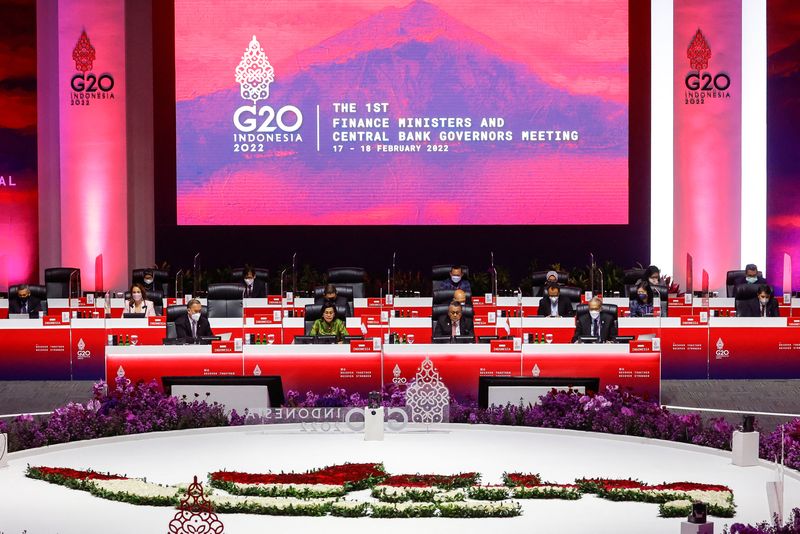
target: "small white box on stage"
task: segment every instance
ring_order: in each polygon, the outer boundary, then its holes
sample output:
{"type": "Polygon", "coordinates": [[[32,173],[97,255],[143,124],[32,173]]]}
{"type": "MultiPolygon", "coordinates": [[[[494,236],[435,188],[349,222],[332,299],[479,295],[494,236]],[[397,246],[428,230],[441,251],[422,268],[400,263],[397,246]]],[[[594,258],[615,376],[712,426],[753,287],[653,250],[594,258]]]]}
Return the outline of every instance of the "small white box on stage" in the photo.
{"type": "Polygon", "coordinates": [[[684,520],[681,524],[681,534],[714,534],[714,522],[698,523],[692,523],[684,520]]]}
{"type": "Polygon", "coordinates": [[[737,430],[733,432],[732,447],[732,464],[739,466],[754,466],[758,464],[759,442],[759,432],[742,432],[737,430]]]}
{"type": "Polygon", "coordinates": [[[7,466],[8,454],[8,434],[2,433],[4,434],[0,434],[0,468],[7,466]]]}
{"type": "Polygon", "coordinates": [[[384,438],[384,407],[372,408],[367,407],[365,410],[365,430],[364,441],[382,441],[384,438]]]}
{"type": "Polygon", "coordinates": [[[484,297],[486,305],[487,304],[492,304],[493,302],[493,297],[492,293],[485,293],[484,297]]]}

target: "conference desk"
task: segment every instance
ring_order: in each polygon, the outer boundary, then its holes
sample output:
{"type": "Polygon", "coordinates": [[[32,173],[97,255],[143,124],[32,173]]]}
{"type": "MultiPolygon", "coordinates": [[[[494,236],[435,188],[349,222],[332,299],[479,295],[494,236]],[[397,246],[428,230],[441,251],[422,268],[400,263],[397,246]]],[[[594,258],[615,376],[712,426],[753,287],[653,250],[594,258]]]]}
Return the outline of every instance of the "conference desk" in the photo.
{"type": "Polygon", "coordinates": [[[584,378],[598,377],[601,385],[619,385],[651,398],[658,398],[660,390],[660,356],[656,351],[633,352],[628,345],[609,344],[595,345],[523,345],[521,351],[496,352],[488,345],[384,345],[382,350],[363,351],[347,345],[272,345],[244,346],[242,352],[215,353],[211,346],[113,346],[106,349],[105,375],[109,382],[122,375],[132,380],[159,379],[163,376],[246,376],[281,375],[284,390],[326,392],[332,387],[340,387],[363,396],[388,384],[409,384],[414,378],[422,361],[429,356],[452,397],[463,400],[477,397],[478,381],[481,376],[500,377],[527,376],[584,378]]]}

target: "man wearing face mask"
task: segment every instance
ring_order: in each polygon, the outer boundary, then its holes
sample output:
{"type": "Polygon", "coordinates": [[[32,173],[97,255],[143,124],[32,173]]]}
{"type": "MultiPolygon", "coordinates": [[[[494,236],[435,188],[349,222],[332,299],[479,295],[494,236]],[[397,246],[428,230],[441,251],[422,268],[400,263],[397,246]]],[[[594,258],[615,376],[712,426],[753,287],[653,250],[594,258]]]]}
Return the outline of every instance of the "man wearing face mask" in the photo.
{"type": "Polygon", "coordinates": [[[766,284],[761,284],[757,290],[757,298],[749,300],[743,303],[739,311],[741,317],[779,317],[779,306],[777,301],[774,297],[772,287],[766,284]]]}
{"type": "Polygon", "coordinates": [[[42,309],[40,300],[32,296],[29,287],[26,285],[18,285],[15,298],[10,299],[8,304],[9,308],[9,314],[27,314],[31,318],[38,318],[42,309]]]}
{"type": "Polygon", "coordinates": [[[262,280],[256,279],[255,270],[247,268],[244,273],[244,284],[243,298],[266,298],[267,296],[266,284],[262,280]]]}
{"type": "Polygon", "coordinates": [[[745,268],[745,275],[740,277],[736,278],[734,282],[734,286],[737,286],[745,284],[765,284],[765,279],[759,274],[757,266],[754,264],[748,264],[745,268]]]}
{"type": "Polygon", "coordinates": [[[214,336],[207,318],[201,315],[202,305],[198,299],[191,299],[187,305],[187,314],[179,317],[175,320],[175,326],[177,338],[187,341],[196,341],[203,337],[214,336]]]}
{"type": "Polygon", "coordinates": [[[154,288],[153,284],[154,282],[154,276],[152,272],[153,271],[145,271],[143,274],[143,283],[146,290],[150,290],[154,288]]]}
{"type": "Polygon", "coordinates": [[[574,314],[570,300],[567,296],[560,294],[560,287],[555,283],[548,283],[546,287],[546,296],[541,298],[538,309],[538,316],[545,317],[572,317],[574,314]]]}
{"type": "Polygon", "coordinates": [[[574,335],[572,339],[573,343],[580,343],[582,337],[592,337],[598,340],[598,342],[611,342],[617,337],[617,322],[615,317],[609,313],[602,313],[602,302],[599,298],[595,297],[588,303],[589,313],[579,315],[576,321],[576,327],[574,335]]]}
{"type": "Polygon", "coordinates": [[[471,286],[469,282],[463,278],[463,268],[457,265],[451,266],[450,277],[446,280],[442,281],[439,286],[440,289],[449,290],[455,290],[460,289],[471,294],[471,286]]]}

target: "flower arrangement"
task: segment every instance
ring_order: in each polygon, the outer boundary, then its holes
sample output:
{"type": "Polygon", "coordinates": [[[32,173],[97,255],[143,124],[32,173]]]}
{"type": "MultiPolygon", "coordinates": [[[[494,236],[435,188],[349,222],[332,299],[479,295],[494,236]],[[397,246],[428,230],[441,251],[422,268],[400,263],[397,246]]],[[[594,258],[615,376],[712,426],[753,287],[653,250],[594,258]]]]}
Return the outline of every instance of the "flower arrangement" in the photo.
{"type": "Polygon", "coordinates": [[[688,515],[686,502],[691,512],[691,501],[702,501],[708,505],[708,514],[720,517],[733,517],[735,510],[732,490],[726,486],[686,482],[668,483],[657,485],[649,485],[633,479],[597,479],[579,479],[575,481],[584,493],[594,493],[603,498],[615,501],[632,501],[656,503],[660,505],[659,511],[662,517],[678,517],[688,515]]]}
{"type": "Polygon", "coordinates": [[[361,464],[346,464],[331,466],[303,473],[256,474],[224,471],[219,471],[208,474],[211,487],[222,489],[234,495],[273,497],[291,497],[306,498],[339,497],[350,491],[354,491],[373,486],[386,477],[382,464],[365,463],[361,464]]]}
{"type": "Polygon", "coordinates": [[[577,484],[559,484],[547,482],[542,482],[540,474],[504,473],[503,478],[504,485],[510,488],[511,496],[520,499],[556,499],[575,500],[580,499],[582,492],[577,484]]]}
{"type": "Polygon", "coordinates": [[[723,534],[800,534],[800,508],[794,508],[786,522],[779,522],[776,516],[771,523],[762,522],[755,525],[747,525],[740,523],[735,523],[731,526],[729,531],[726,525],[723,534]]]}

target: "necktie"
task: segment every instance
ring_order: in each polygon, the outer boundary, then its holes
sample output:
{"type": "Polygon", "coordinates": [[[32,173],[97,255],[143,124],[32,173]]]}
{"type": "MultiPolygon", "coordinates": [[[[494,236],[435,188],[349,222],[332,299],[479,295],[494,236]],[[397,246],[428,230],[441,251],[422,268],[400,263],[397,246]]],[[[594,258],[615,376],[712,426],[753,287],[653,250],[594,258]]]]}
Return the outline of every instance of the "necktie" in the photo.
{"type": "Polygon", "coordinates": [[[761,316],[764,317],[766,316],[766,306],[763,304],[761,304],[761,316]]]}
{"type": "Polygon", "coordinates": [[[192,328],[192,334],[193,338],[196,338],[197,336],[197,322],[193,320],[190,320],[192,328]]]}
{"type": "Polygon", "coordinates": [[[21,313],[28,313],[27,310],[27,302],[24,302],[22,305],[21,313]]]}
{"type": "Polygon", "coordinates": [[[451,337],[455,337],[457,334],[458,323],[456,322],[452,322],[451,325],[451,337]]]}
{"type": "Polygon", "coordinates": [[[557,317],[558,315],[558,302],[557,302],[554,304],[551,300],[551,316],[553,317],[557,317]]]}
{"type": "Polygon", "coordinates": [[[592,335],[599,338],[600,334],[600,329],[599,318],[593,320],[593,331],[592,335]]]}

